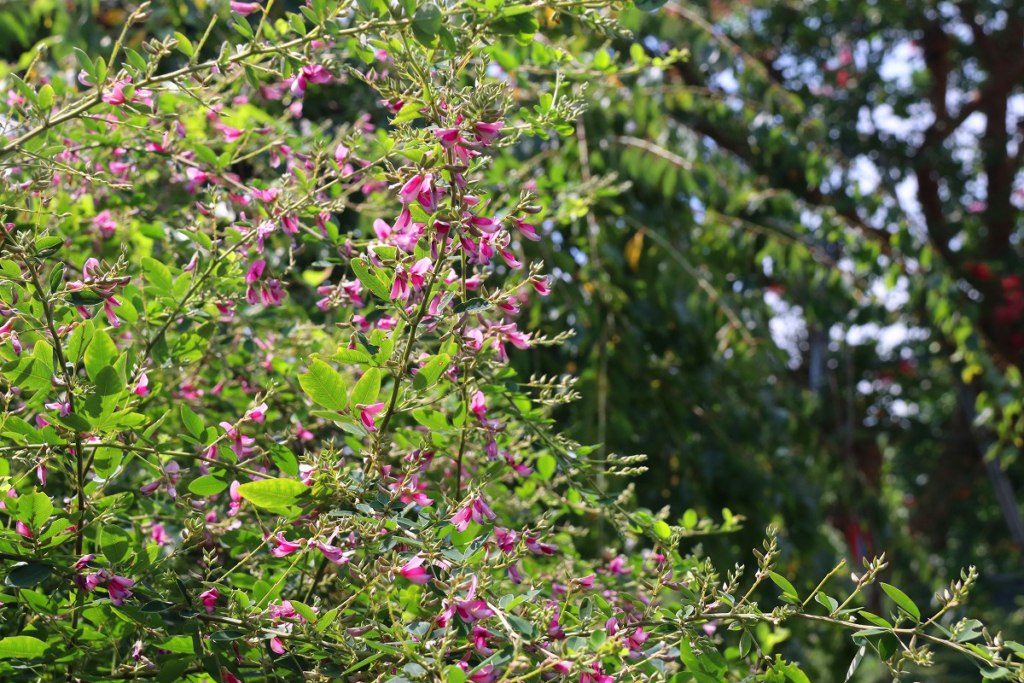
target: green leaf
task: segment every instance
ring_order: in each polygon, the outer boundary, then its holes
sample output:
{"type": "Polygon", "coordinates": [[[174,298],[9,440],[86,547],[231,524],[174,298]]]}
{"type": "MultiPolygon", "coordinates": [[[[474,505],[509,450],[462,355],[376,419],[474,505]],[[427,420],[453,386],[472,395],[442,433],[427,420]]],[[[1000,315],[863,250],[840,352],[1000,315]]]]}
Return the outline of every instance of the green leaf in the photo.
{"type": "Polygon", "coordinates": [[[478,297],[460,303],[453,307],[453,313],[458,314],[466,313],[471,314],[484,311],[490,309],[492,306],[488,300],[478,297]]]}
{"type": "Polygon", "coordinates": [[[903,591],[889,584],[883,583],[879,583],[882,589],[899,607],[916,621],[920,621],[921,615],[919,608],[916,605],[903,591]]]}
{"type": "Polygon", "coordinates": [[[317,359],[310,364],[308,372],[299,376],[299,382],[303,390],[315,403],[331,410],[343,410],[348,402],[345,382],[341,375],[325,362],[317,359]]]}
{"type": "Polygon", "coordinates": [[[28,636],[10,636],[0,640],[0,658],[12,658],[25,659],[38,658],[43,656],[47,648],[47,646],[45,642],[34,637],[28,636]]]}
{"type": "Polygon", "coordinates": [[[190,492],[198,496],[213,496],[223,491],[228,487],[228,483],[223,480],[212,475],[204,475],[194,480],[189,484],[188,489],[190,492]]]}
{"type": "Polygon", "coordinates": [[[374,294],[385,301],[389,301],[389,284],[382,277],[380,273],[368,265],[365,259],[358,258],[351,261],[352,268],[360,282],[374,294]]]}
{"type": "Polygon", "coordinates": [[[431,358],[415,375],[413,385],[416,390],[423,390],[435,384],[448,366],[450,362],[450,357],[443,353],[431,358]]]}
{"type": "Polygon", "coordinates": [[[24,356],[19,360],[5,365],[3,372],[11,384],[27,390],[36,391],[45,389],[51,386],[52,377],[51,368],[44,363],[31,356],[24,356]]]}
{"type": "Polygon", "coordinates": [[[84,413],[89,419],[90,423],[98,427],[107,426],[108,418],[113,414],[116,404],[124,389],[120,374],[113,366],[107,366],[100,370],[95,380],[94,389],[87,397],[84,403],[84,413]]]}
{"type": "Polygon", "coordinates": [[[375,368],[369,368],[358,381],[353,389],[350,400],[352,405],[368,405],[374,403],[379,393],[381,382],[381,373],[379,369],[375,368]]]}
{"type": "Polygon", "coordinates": [[[67,359],[72,363],[76,363],[80,360],[95,334],[95,328],[92,320],[87,320],[76,327],[69,340],[66,355],[67,359]]]}
{"type": "Polygon", "coordinates": [[[141,261],[145,276],[150,285],[163,293],[171,293],[173,289],[173,278],[169,269],[162,263],[150,257],[144,257],[141,261]]]}
{"type": "Polygon", "coordinates": [[[183,404],[180,409],[181,417],[186,428],[197,439],[202,437],[204,430],[204,424],[201,418],[192,410],[187,406],[183,404]]]}
{"type": "Polygon", "coordinates": [[[50,577],[52,573],[51,567],[44,564],[31,562],[16,565],[9,573],[5,580],[6,585],[18,588],[29,588],[41,583],[50,577]]]}
{"type": "Polygon", "coordinates": [[[179,32],[174,32],[174,36],[178,43],[178,49],[191,59],[194,56],[195,52],[194,48],[188,38],[183,34],[179,32]]]}
{"type": "Polygon", "coordinates": [[[768,574],[772,581],[783,590],[785,594],[797,599],[799,599],[798,593],[792,584],[785,578],[773,571],[769,571],[768,574]]]}
{"type": "Polygon", "coordinates": [[[271,458],[277,467],[284,473],[293,477],[299,475],[299,466],[298,459],[289,447],[279,444],[272,444],[269,450],[271,458]]]}
{"type": "Polygon", "coordinates": [[[38,530],[46,523],[53,511],[53,505],[48,496],[40,491],[32,494],[23,496],[18,499],[17,519],[24,523],[32,529],[38,530]]]}
{"type": "Polygon", "coordinates": [[[444,683],[465,683],[466,677],[465,671],[461,667],[454,665],[450,665],[444,670],[443,679],[444,683]]]}
{"type": "Polygon", "coordinates": [[[239,486],[239,494],[245,499],[257,507],[270,508],[281,508],[296,505],[301,501],[309,496],[310,488],[298,481],[291,479],[265,479],[257,481],[245,483],[239,486]]]}
{"type": "Polygon", "coordinates": [[[557,468],[557,461],[552,455],[543,455],[537,458],[536,465],[538,474],[545,480],[550,480],[557,468]]]}
{"type": "Polygon", "coordinates": [[[110,563],[119,563],[128,557],[131,548],[132,538],[128,532],[114,525],[104,526],[101,537],[101,546],[103,554],[110,563]]]}
{"type": "Polygon", "coordinates": [[[89,378],[95,381],[99,373],[103,368],[111,365],[118,354],[117,349],[109,335],[104,330],[96,330],[91,341],[85,351],[84,362],[89,378]]]}
{"type": "Polygon", "coordinates": [[[39,238],[35,243],[35,246],[38,256],[44,257],[54,254],[63,246],[65,242],[64,238],[56,236],[48,236],[39,238]]]}
{"type": "Polygon", "coordinates": [[[436,46],[438,41],[438,34],[442,26],[442,18],[440,10],[436,5],[429,3],[418,8],[413,16],[412,29],[415,38],[424,46],[432,48],[436,46]]]}
{"type": "Polygon", "coordinates": [[[528,621],[518,616],[510,614],[506,617],[511,627],[521,635],[531,640],[536,637],[536,627],[528,621]]]}
{"type": "Polygon", "coordinates": [[[62,262],[56,265],[51,271],[48,280],[49,289],[51,293],[58,291],[63,282],[66,268],[65,264],[62,262]]]}

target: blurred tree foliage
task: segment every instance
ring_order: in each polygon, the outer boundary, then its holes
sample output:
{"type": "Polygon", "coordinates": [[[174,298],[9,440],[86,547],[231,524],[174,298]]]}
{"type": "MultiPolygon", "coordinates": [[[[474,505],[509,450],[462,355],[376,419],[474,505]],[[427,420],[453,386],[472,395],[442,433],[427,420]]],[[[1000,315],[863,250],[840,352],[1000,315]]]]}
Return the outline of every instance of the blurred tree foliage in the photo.
{"type": "Polygon", "coordinates": [[[565,197],[550,260],[561,270],[565,321],[578,332],[570,358],[536,354],[536,372],[556,373],[584,367],[583,400],[568,408],[562,419],[585,441],[602,442],[609,452],[648,452],[652,461],[637,493],[647,505],[715,514],[722,507],[747,517],[750,536],[728,536],[708,551],[737,553],[770,521],[787,529],[793,567],[823,565],[838,551],[854,559],[885,551],[899,579],[926,601],[944,573],[973,562],[983,569],[991,608],[1019,626],[1023,537],[1019,493],[1023,484],[1020,364],[1024,359],[1024,256],[1021,208],[1024,204],[1024,7],[1018,3],[820,2],[669,3],[663,13],[630,17],[636,40],[580,45],[580,60],[591,65],[568,77],[590,82],[592,103],[573,146],[542,162],[535,182],[554,188],[566,174],[577,182],[578,193],[565,197]],[[643,68],[615,73],[608,52],[630,53],[643,68]],[[605,188],[593,206],[580,200],[594,184],[605,188]],[[676,49],[689,51],[689,59],[659,65],[676,49]]]}
{"type": "MultiPolygon", "coordinates": [[[[746,516],[747,529],[705,546],[717,558],[744,559],[769,522],[783,527],[793,575],[827,571],[838,552],[854,561],[885,551],[900,585],[921,602],[962,566],[978,564],[995,622],[1020,628],[1024,533],[1019,495],[1024,481],[1021,365],[1024,361],[1024,3],[989,1],[823,0],[807,2],[713,0],[669,3],[654,15],[633,11],[624,18],[635,36],[598,38],[565,24],[560,30],[578,35],[574,66],[557,73],[567,89],[587,85],[589,105],[572,145],[524,144],[521,159],[494,164],[492,181],[531,179],[542,194],[558,193],[557,213],[542,228],[554,238],[533,245],[555,270],[558,326],[576,331],[569,346],[531,352],[522,369],[551,375],[582,370],[581,399],[559,416],[572,437],[616,453],[648,452],[650,470],[639,482],[636,496],[650,508],[746,516]]],[[[120,2],[0,2],[0,50],[7,59],[40,42],[58,50],[81,44],[89,53],[125,11],[120,2]]],[[[802,657],[818,666],[819,681],[840,679],[852,652],[831,639],[802,657]]],[[[198,22],[206,4],[184,1],[155,6],[171,30],[198,22]]],[[[494,65],[516,84],[522,56],[493,49],[494,65]]],[[[329,99],[310,98],[305,106],[342,111],[349,91],[335,89],[329,99]]],[[[545,64],[541,42],[518,48],[545,64]]],[[[297,3],[275,3],[282,13],[297,3]]]]}

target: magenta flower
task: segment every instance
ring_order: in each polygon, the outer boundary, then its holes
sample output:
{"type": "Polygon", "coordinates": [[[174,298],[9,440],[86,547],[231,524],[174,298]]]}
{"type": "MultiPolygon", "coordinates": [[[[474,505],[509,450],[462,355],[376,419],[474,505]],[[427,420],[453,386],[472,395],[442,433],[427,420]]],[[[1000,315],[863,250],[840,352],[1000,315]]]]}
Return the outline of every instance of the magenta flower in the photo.
{"type": "Polygon", "coordinates": [[[367,405],[358,404],[356,407],[360,412],[360,418],[367,431],[372,433],[377,432],[377,428],[375,424],[374,416],[384,410],[385,406],[383,402],[367,405]]]}
{"type": "Polygon", "coordinates": [[[455,612],[465,623],[472,623],[493,616],[494,612],[490,608],[485,601],[479,600],[464,600],[455,602],[455,612]]]}
{"type": "Polygon", "coordinates": [[[579,683],[615,683],[615,678],[612,676],[603,674],[603,665],[598,662],[594,662],[591,667],[591,671],[585,671],[581,673],[579,683]]]}
{"type": "Polygon", "coordinates": [[[290,87],[292,94],[297,97],[302,97],[307,87],[308,83],[322,84],[330,82],[333,78],[329,71],[321,65],[308,65],[301,68],[299,73],[293,80],[290,87]]]}
{"type": "Polygon", "coordinates": [[[452,517],[451,522],[459,532],[465,531],[468,526],[471,519],[477,523],[482,524],[487,520],[493,520],[496,516],[483,499],[478,497],[471,501],[457,513],[452,517]]]}
{"type": "Polygon", "coordinates": [[[443,147],[450,150],[454,145],[460,141],[461,137],[459,128],[455,127],[456,128],[435,129],[434,134],[438,139],[443,147]]]}
{"type": "Polygon", "coordinates": [[[233,517],[237,515],[241,504],[242,498],[239,492],[240,483],[236,480],[233,480],[229,488],[229,495],[230,497],[229,510],[227,514],[228,517],[233,517]]]}
{"type": "Polygon", "coordinates": [[[631,574],[631,569],[627,566],[625,556],[619,555],[609,563],[608,569],[611,574],[619,576],[625,576],[631,574]]]}
{"type": "Polygon", "coordinates": [[[16,522],[16,532],[23,537],[29,539],[33,538],[33,534],[27,525],[21,521],[16,522]]]}
{"type": "Polygon", "coordinates": [[[489,123],[482,122],[478,122],[475,127],[477,141],[486,146],[496,140],[500,137],[500,132],[504,126],[504,122],[498,121],[489,123]]]}
{"type": "Polygon", "coordinates": [[[501,672],[501,670],[496,669],[494,665],[489,664],[482,667],[475,673],[469,676],[469,680],[473,683],[493,683],[493,681],[497,680],[501,672]]]}
{"type": "Polygon", "coordinates": [[[230,144],[236,141],[245,134],[244,130],[225,125],[220,127],[220,131],[225,141],[230,144]]]}
{"type": "Polygon", "coordinates": [[[483,420],[485,417],[487,409],[485,396],[483,392],[479,390],[477,390],[470,402],[470,411],[474,413],[479,419],[483,420]]]}
{"type": "Polygon", "coordinates": [[[259,2],[239,2],[233,1],[229,3],[232,11],[244,17],[257,11],[262,9],[262,8],[259,2]]]}
{"type": "Polygon", "coordinates": [[[554,555],[557,550],[557,546],[553,544],[541,543],[537,537],[527,536],[526,541],[527,548],[532,552],[536,554],[548,555],[549,556],[554,555]]]}
{"type": "Polygon", "coordinates": [[[423,567],[424,559],[419,553],[397,571],[400,575],[417,584],[426,584],[432,577],[423,567]]]}
{"type": "Polygon", "coordinates": [[[488,645],[487,639],[493,637],[493,634],[480,626],[474,626],[471,632],[470,636],[475,648],[479,654],[485,657],[492,655],[494,652],[488,645]]]}
{"type": "Polygon", "coordinates": [[[346,551],[341,548],[322,542],[318,542],[317,546],[326,559],[337,565],[343,565],[350,561],[353,551],[346,551]]]}
{"type": "Polygon", "coordinates": [[[497,543],[501,551],[507,554],[511,554],[513,550],[518,535],[515,530],[500,528],[502,527],[495,527],[494,531],[497,543]]]}
{"type": "Polygon", "coordinates": [[[292,553],[302,549],[303,546],[298,542],[293,542],[289,541],[284,537],[283,532],[279,532],[276,538],[271,542],[274,542],[276,547],[271,550],[271,554],[276,557],[284,557],[292,553]]]}
{"type": "Polygon", "coordinates": [[[266,262],[263,260],[256,260],[250,265],[245,278],[246,285],[251,285],[261,279],[266,267],[266,262]]]}
{"type": "Polygon", "coordinates": [[[109,104],[118,105],[124,104],[127,100],[126,96],[124,92],[124,87],[129,84],[129,80],[115,81],[110,90],[102,95],[102,101],[109,104]]]}
{"type": "Polygon", "coordinates": [[[417,174],[405,183],[399,191],[399,201],[403,204],[409,204],[415,201],[420,194],[424,179],[422,175],[417,174]]]}
{"type": "Polygon", "coordinates": [[[246,416],[258,423],[263,424],[266,419],[266,414],[268,410],[267,404],[265,402],[249,411],[246,416]]]}
{"type": "Polygon", "coordinates": [[[524,222],[524,220],[512,216],[511,220],[520,233],[529,240],[534,241],[539,241],[541,238],[537,232],[533,225],[524,222]]]}
{"type": "Polygon", "coordinates": [[[66,401],[65,402],[55,401],[56,402],[45,403],[44,407],[50,410],[57,410],[62,418],[66,416],[70,413],[70,403],[66,401]]]}
{"type": "Polygon", "coordinates": [[[221,422],[220,425],[226,432],[231,442],[231,449],[235,454],[237,459],[242,460],[250,455],[255,451],[252,447],[255,443],[255,438],[244,436],[228,422],[221,422]]]}
{"type": "Polygon", "coordinates": [[[133,393],[140,396],[145,396],[149,394],[149,385],[148,376],[144,371],[139,378],[138,382],[133,390],[133,393]]]}
{"type": "Polygon", "coordinates": [[[215,605],[216,601],[219,597],[219,590],[215,587],[200,594],[199,597],[206,609],[208,613],[213,613],[215,610],[215,605]]]}
{"type": "Polygon", "coordinates": [[[135,581],[128,578],[115,575],[110,575],[107,585],[107,589],[112,603],[117,606],[122,606],[125,599],[132,596],[130,588],[134,585],[135,581]]]}

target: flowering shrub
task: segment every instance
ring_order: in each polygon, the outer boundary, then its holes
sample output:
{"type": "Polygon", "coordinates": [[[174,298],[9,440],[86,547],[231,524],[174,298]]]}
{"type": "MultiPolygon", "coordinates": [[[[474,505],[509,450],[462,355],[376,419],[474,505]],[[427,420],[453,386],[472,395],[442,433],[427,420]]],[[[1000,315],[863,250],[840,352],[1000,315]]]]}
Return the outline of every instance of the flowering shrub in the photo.
{"type": "Polygon", "coordinates": [[[133,13],[107,55],[53,59],[39,51],[10,82],[3,111],[0,300],[3,376],[3,631],[0,672],[14,679],[465,681],[569,680],[590,683],[637,680],[808,680],[796,665],[772,653],[770,628],[797,617],[849,629],[864,651],[875,650],[895,674],[930,661],[931,647],[949,647],[975,662],[986,676],[1024,680],[1020,645],[990,634],[958,611],[976,576],[972,569],[940,594],[929,616],[897,588],[882,583],[892,614],[869,614],[857,600],[886,564],[869,561],[840,599],[829,594],[843,563],[804,596],[776,570],[779,549],[771,529],[751,580],[738,567],[722,575],[683,539],[734,529],[742,520],[679,520],[630,506],[630,490],[608,492],[606,480],[638,471],[642,456],[593,458],[595,451],[552,432],[549,411],[574,397],[572,378],[522,377],[509,368],[509,354],[562,341],[534,323],[551,288],[542,264],[528,262],[529,242],[543,239],[549,207],[524,178],[489,175],[491,161],[569,133],[584,100],[538,70],[513,73],[492,61],[494,44],[556,65],[573,57],[557,45],[559,21],[614,35],[617,6],[605,0],[466,0],[449,4],[313,1],[294,12],[275,12],[270,1],[224,5],[201,34],[149,37],[146,6],[133,13]],[[329,126],[305,112],[311,92],[326,98],[343,83],[379,108],[368,116],[341,100],[345,124],[329,126]],[[600,520],[618,533],[618,549],[588,548],[588,528],[600,520]]]}

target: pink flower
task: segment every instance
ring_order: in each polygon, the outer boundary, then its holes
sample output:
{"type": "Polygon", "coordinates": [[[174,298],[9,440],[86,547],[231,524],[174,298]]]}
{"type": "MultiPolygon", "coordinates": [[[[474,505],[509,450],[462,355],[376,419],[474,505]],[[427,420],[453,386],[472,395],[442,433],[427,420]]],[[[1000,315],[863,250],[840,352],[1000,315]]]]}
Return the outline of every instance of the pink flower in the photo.
{"type": "Polygon", "coordinates": [[[608,568],[609,572],[614,575],[623,576],[629,575],[631,573],[631,569],[626,564],[626,558],[620,554],[610,562],[608,568]]]}
{"type": "Polygon", "coordinates": [[[475,125],[476,136],[478,141],[485,145],[492,143],[500,136],[500,132],[504,126],[504,122],[498,121],[489,123],[479,122],[475,125]]]}
{"type": "Polygon", "coordinates": [[[268,408],[265,402],[255,408],[254,408],[247,413],[247,417],[262,425],[266,419],[266,415],[268,408]]]}
{"type": "Polygon", "coordinates": [[[420,193],[423,182],[423,175],[415,175],[403,185],[399,192],[399,201],[403,204],[409,204],[416,200],[420,193]]]}
{"type": "Polygon", "coordinates": [[[480,524],[485,523],[485,519],[492,520],[497,516],[493,512],[482,498],[478,497],[471,501],[457,513],[452,517],[451,522],[459,532],[465,531],[468,527],[470,519],[480,524]]]}
{"type": "Polygon", "coordinates": [[[289,541],[284,537],[283,532],[279,532],[277,536],[273,541],[276,547],[271,550],[271,554],[276,557],[284,557],[294,552],[302,549],[304,547],[298,542],[293,542],[289,541]]]}
{"type": "Polygon", "coordinates": [[[129,589],[135,584],[134,580],[115,575],[110,575],[107,585],[107,589],[113,604],[117,606],[122,606],[125,598],[131,597],[132,593],[129,589]]]}
{"type": "Polygon", "coordinates": [[[224,138],[225,142],[230,143],[237,141],[246,131],[225,125],[220,128],[221,133],[224,138]]]}
{"type": "Polygon", "coordinates": [[[20,535],[24,537],[29,539],[33,538],[33,534],[27,525],[21,521],[16,522],[16,532],[20,535]]]}
{"type": "Polygon", "coordinates": [[[237,459],[241,460],[250,455],[255,451],[252,447],[255,443],[255,438],[244,436],[228,422],[221,422],[220,426],[224,429],[232,443],[231,448],[235,454],[237,459]]]}
{"type": "Polygon", "coordinates": [[[348,563],[354,551],[345,551],[341,548],[322,542],[318,542],[317,546],[326,559],[337,565],[342,565],[348,563]]]}
{"type": "Polygon", "coordinates": [[[463,600],[455,603],[455,612],[465,623],[473,623],[479,620],[486,619],[494,614],[493,610],[489,608],[486,602],[481,600],[463,600]]]}
{"type": "Polygon", "coordinates": [[[148,376],[145,372],[142,373],[134,390],[133,393],[140,396],[145,396],[149,394],[148,386],[149,386],[148,376]]]}
{"type": "Polygon", "coordinates": [[[590,589],[594,587],[596,577],[593,573],[589,575],[575,580],[580,587],[584,589],[590,589]]]}
{"type": "Polygon", "coordinates": [[[125,93],[123,91],[125,86],[129,84],[129,80],[115,81],[110,90],[102,95],[102,100],[103,102],[115,105],[123,105],[127,100],[125,93]]]}
{"type": "Polygon", "coordinates": [[[614,683],[615,680],[613,676],[605,675],[602,674],[603,666],[600,662],[594,662],[591,667],[591,671],[585,671],[581,673],[579,683],[614,683]]]}
{"type": "Polygon", "coordinates": [[[233,480],[229,488],[229,494],[231,502],[229,504],[228,517],[233,517],[238,514],[242,499],[239,490],[240,484],[237,480],[233,480]]]}
{"type": "Polygon", "coordinates": [[[526,536],[526,542],[527,548],[532,552],[536,554],[548,555],[549,556],[554,555],[557,550],[557,546],[553,544],[540,543],[538,537],[526,536]]]}
{"type": "Polygon", "coordinates": [[[483,420],[486,414],[486,402],[484,392],[477,390],[470,402],[470,411],[474,413],[479,419],[483,420]]]}
{"type": "Polygon", "coordinates": [[[417,554],[403,566],[398,570],[400,575],[417,584],[426,584],[432,577],[423,567],[424,559],[421,554],[417,554]]]}
{"type": "Polygon", "coordinates": [[[511,554],[513,550],[518,535],[515,530],[500,528],[502,527],[495,527],[494,531],[497,543],[501,551],[507,554],[511,554]]]}
{"type": "Polygon", "coordinates": [[[246,285],[251,285],[261,279],[266,267],[266,262],[263,260],[256,260],[250,265],[245,278],[246,285]]]}
{"type": "Polygon", "coordinates": [[[219,597],[219,590],[215,587],[200,594],[199,597],[206,609],[208,613],[213,613],[215,609],[215,605],[216,601],[219,597]]]}
{"type": "Polygon", "coordinates": [[[367,405],[360,404],[356,406],[359,410],[362,423],[369,433],[377,432],[377,428],[375,424],[374,416],[384,410],[385,406],[383,402],[367,405]]]}
{"type": "Polygon", "coordinates": [[[648,639],[650,635],[643,631],[642,627],[638,627],[633,634],[626,637],[626,643],[631,650],[639,650],[648,639]]]}
{"type": "Polygon", "coordinates": [[[262,9],[262,8],[259,2],[239,2],[233,1],[229,3],[232,11],[244,17],[252,13],[262,9]]]}
{"type": "Polygon", "coordinates": [[[321,65],[308,65],[301,68],[299,74],[293,80],[290,87],[292,94],[297,97],[302,97],[306,89],[308,83],[322,84],[330,82],[333,78],[329,71],[321,65]]]}
{"type": "Polygon", "coordinates": [[[450,150],[460,139],[460,131],[457,127],[455,128],[438,129],[434,130],[434,134],[438,139],[443,147],[450,150]]]}
{"type": "Polygon", "coordinates": [[[533,225],[524,222],[524,220],[512,216],[511,220],[520,233],[529,240],[534,241],[539,241],[541,238],[537,232],[533,225]]]}

